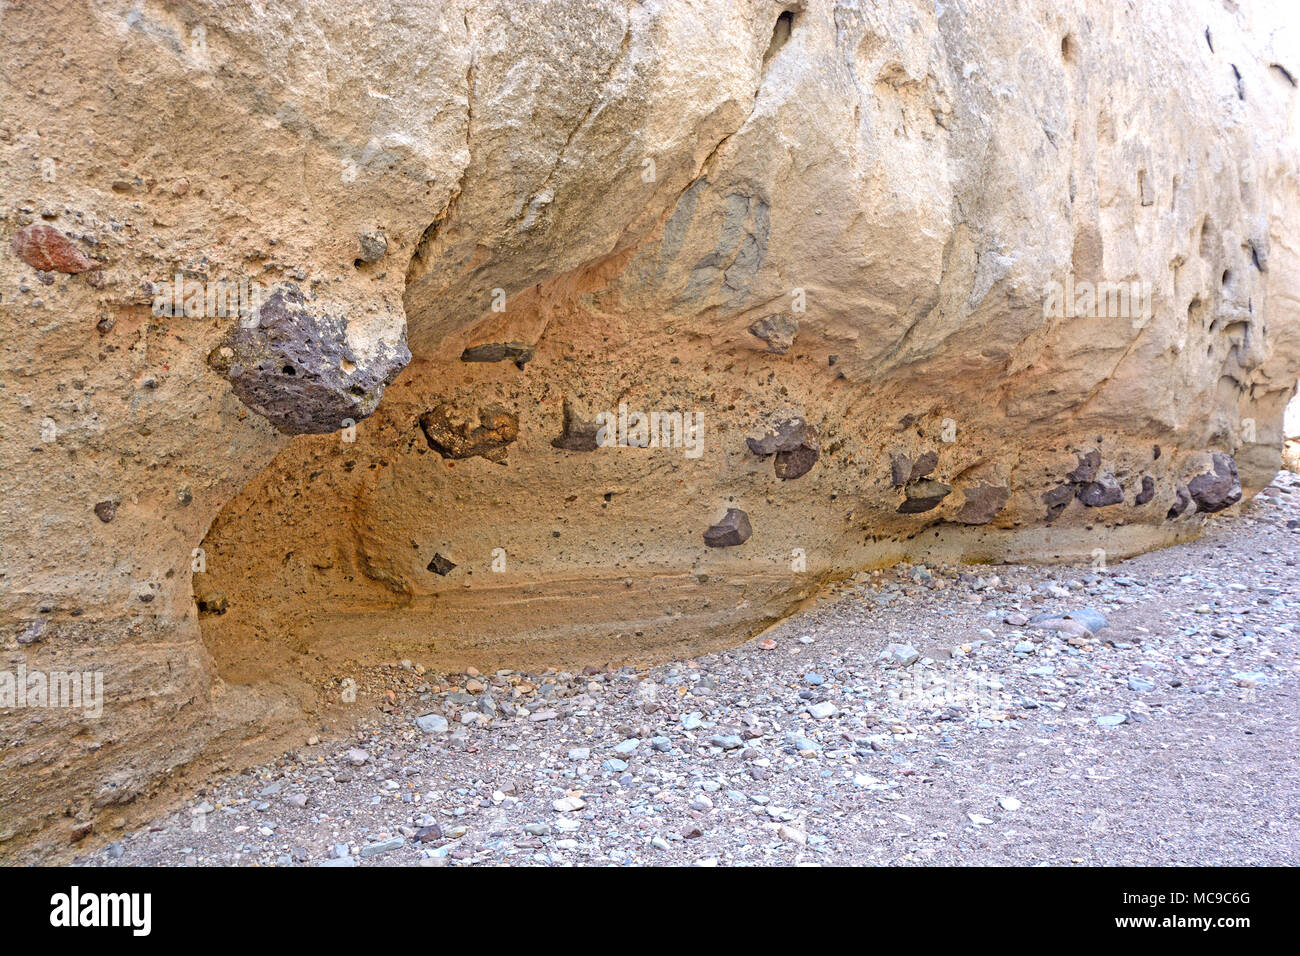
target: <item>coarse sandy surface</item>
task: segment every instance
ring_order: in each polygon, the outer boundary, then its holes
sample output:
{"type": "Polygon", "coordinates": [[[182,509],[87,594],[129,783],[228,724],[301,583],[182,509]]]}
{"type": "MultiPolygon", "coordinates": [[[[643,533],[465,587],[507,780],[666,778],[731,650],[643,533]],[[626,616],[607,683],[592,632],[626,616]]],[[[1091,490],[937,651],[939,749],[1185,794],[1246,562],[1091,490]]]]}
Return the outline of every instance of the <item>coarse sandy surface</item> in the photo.
{"type": "Polygon", "coordinates": [[[732,651],[646,669],[583,674],[433,675],[405,661],[363,675],[362,685],[393,691],[357,703],[370,711],[350,738],[317,740],[249,772],[213,780],[178,810],[79,859],[95,865],[852,864],[1185,865],[1300,863],[1300,731],[1300,478],[1284,472],[1237,517],[1214,519],[1201,539],[1105,567],[901,567],[859,576],[834,588],[807,610],[732,651]]]}

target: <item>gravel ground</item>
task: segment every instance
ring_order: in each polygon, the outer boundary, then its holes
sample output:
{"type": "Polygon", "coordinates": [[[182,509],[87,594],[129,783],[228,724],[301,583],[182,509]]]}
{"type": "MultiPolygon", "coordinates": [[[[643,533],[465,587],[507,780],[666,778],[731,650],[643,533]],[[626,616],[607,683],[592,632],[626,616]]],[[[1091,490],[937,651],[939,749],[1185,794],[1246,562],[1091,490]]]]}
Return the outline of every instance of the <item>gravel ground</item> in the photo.
{"type": "Polygon", "coordinates": [[[1213,522],[1203,538],[1102,569],[1022,566],[908,567],[862,574],[825,594],[817,606],[732,651],[648,669],[579,674],[434,675],[407,661],[367,674],[361,683],[393,691],[349,739],[310,743],[261,768],[211,781],[185,807],[78,860],[91,865],[249,865],[894,864],[1199,865],[1300,863],[1297,703],[1300,679],[1300,478],[1285,472],[1237,518],[1213,522]]]}

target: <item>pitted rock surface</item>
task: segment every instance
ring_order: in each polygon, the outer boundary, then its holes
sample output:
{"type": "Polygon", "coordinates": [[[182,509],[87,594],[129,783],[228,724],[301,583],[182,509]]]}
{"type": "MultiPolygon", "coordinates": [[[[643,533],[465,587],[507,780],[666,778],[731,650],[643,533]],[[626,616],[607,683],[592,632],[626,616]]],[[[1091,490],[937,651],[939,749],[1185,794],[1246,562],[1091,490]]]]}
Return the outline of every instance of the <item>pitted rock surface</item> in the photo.
{"type": "Polygon", "coordinates": [[[308,301],[294,284],[274,290],[256,313],[256,320],[241,320],[209,357],[209,364],[228,379],[240,400],[287,434],[330,433],[370,416],[388,387],[411,358],[405,342],[378,343],[374,356],[359,356],[348,343],[348,318],[331,314],[324,305],[308,301]]]}

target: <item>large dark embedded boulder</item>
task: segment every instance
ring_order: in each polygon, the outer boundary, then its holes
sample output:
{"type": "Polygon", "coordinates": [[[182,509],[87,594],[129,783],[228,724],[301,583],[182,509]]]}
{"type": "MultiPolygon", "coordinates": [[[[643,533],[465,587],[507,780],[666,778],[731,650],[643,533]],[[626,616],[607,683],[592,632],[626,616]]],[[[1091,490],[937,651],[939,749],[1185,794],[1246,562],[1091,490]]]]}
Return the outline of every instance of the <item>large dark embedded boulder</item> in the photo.
{"type": "Polygon", "coordinates": [[[1008,487],[985,484],[981,484],[975,487],[964,489],[965,502],[952,520],[959,523],[971,525],[980,525],[989,523],[1004,506],[1009,497],[1010,492],[1008,487]]]}
{"type": "Polygon", "coordinates": [[[1242,492],[1234,459],[1229,455],[1222,453],[1215,453],[1212,457],[1213,470],[1192,478],[1187,487],[1188,493],[1200,512],[1213,513],[1226,509],[1241,500],[1242,492]]]}
{"type": "Polygon", "coordinates": [[[722,519],[704,532],[704,540],[707,547],[730,547],[742,544],[750,538],[752,531],[747,514],[742,510],[730,507],[722,519]]]}
{"type": "Polygon", "coordinates": [[[1096,480],[1077,486],[1077,497],[1086,507],[1104,507],[1122,503],[1124,498],[1122,489],[1117,480],[1111,474],[1103,474],[1096,480]]]}
{"type": "Polygon", "coordinates": [[[330,314],[308,302],[293,283],[277,288],[251,317],[243,317],[208,358],[209,365],[229,380],[236,396],[251,409],[271,421],[279,431],[291,434],[335,432],[372,414],[385,390],[411,358],[404,337],[394,345],[379,341],[372,356],[359,356],[347,342],[348,319],[330,314]]]}
{"type": "Polygon", "coordinates": [[[1042,498],[1048,509],[1045,520],[1051,522],[1066,508],[1072,498],[1076,498],[1087,507],[1106,507],[1123,502],[1123,490],[1119,483],[1110,472],[1100,473],[1101,453],[1095,449],[1084,454],[1077,454],[1077,466],[1066,475],[1066,482],[1046,492],[1042,498]]]}
{"type": "Polygon", "coordinates": [[[381,261],[387,253],[388,249],[387,238],[382,231],[376,230],[362,233],[358,236],[359,252],[358,258],[363,262],[374,263],[381,261]]]}
{"type": "Polygon", "coordinates": [[[448,402],[442,402],[420,416],[419,422],[430,448],[449,459],[463,459],[479,456],[493,462],[505,461],[509,445],[517,439],[519,432],[518,416],[500,404],[490,404],[468,413],[448,402]]]}
{"type": "Polygon", "coordinates": [[[808,424],[802,418],[794,418],[780,422],[761,438],[747,438],[747,446],[752,453],[759,456],[775,455],[774,466],[775,475],[784,480],[795,479],[807,473],[818,460],[820,453],[819,437],[816,428],[808,424]]]}

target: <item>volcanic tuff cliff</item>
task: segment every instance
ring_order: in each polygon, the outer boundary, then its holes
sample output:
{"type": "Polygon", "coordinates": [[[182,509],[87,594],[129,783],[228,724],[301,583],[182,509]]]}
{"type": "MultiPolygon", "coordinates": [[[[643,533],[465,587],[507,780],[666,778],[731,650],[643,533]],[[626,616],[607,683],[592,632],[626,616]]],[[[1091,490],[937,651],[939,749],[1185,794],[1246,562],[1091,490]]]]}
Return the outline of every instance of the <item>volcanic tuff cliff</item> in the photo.
{"type": "Polygon", "coordinates": [[[691,653],[735,642],[791,610],[828,578],[896,560],[1111,559],[1195,535],[1205,518],[1265,484],[1280,462],[1282,414],[1300,371],[1300,187],[1296,127],[1300,42],[1282,3],[980,0],[368,3],[86,2],[1,6],[0,289],[5,669],[103,671],[103,716],[50,707],[1,710],[0,839],[8,851],[108,832],[186,768],[236,763],[295,738],[357,668],[405,656],[441,667],[610,663],[691,653]],[[649,439],[636,413],[657,413],[656,447],[602,447],[606,438],[649,439]]]}

